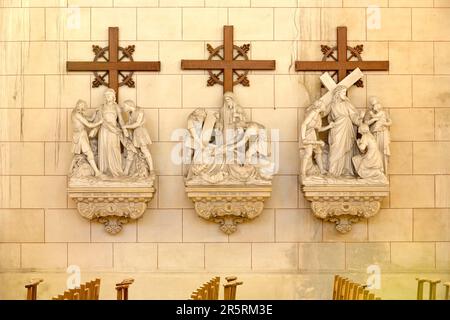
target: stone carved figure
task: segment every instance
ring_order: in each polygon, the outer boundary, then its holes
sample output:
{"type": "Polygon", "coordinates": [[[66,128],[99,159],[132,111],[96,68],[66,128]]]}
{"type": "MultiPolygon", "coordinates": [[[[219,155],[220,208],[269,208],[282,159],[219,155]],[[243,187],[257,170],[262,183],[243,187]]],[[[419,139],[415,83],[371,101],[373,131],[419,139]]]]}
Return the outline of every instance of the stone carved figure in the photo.
{"type": "MultiPolygon", "coordinates": [[[[86,160],[89,164],[94,172],[95,176],[101,176],[102,173],[99,170],[95,161],[94,154],[91,147],[86,129],[87,128],[93,129],[97,127],[102,124],[103,120],[100,120],[94,123],[94,117],[90,119],[86,119],[86,115],[87,103],[82,100],[78,100],[75,107],[71,113],[71,117],[73,132],[72,149],[72,153],[74,154],[76,161],[82,161],[86,160]]],[[[86,170],[84,175],[89,175],[91,170],[86,170]]],[[[78,175],[83,175],[80,171],[78,175]]],[[[80,168],[82,166],[77,166],[80,168]]]]}
{"type": "Polygon", "coordinates": [[[364,123],[359,126],[358,132],[361,134],[361,138],[357,140],[357,145],[360,151],[364,153],[353,156],[353,163],[358,176],[364,179],[371,179],[375,181],[386,182],[386,178],[384,174],[383,167],[383,163],[381,153],[378,148],[378,145],[367,124],[364,123]]]}
{"type": "Polygon", "coordinates": [[[304,178],[308,173],[311,174],[313,173],[326,174],[327,171],[324,167],[324,162],[322,157],[323,149],[325,145],[324,141],[319,140],[318,133],[326,131],[330,129],[335,125],[332,121],[328,126],[322,127],[322,117],[326,107],[324,103],[320,100],[316,100],[306,111],[305,119],[301,126],[301,137],[302,147],[304,150],[301,174],[304,178]],[[313,152],[314,154],[315,166],[312,160],[313,152]]]}
{"type": "Polygon", "coordinates": [[[334,223],[337,231],[341,233],[347,233],[352,229],[352,225],[363,219],[367,219],[375,215],[380,209],[382,200],[389,195],[389,182],[386,175],[387,161],[389,154],[389,128],[391,124],[388,114],[384,112],[376,99],[370,99],[370,108],[364,112],[359,112],[352,104],[346,94],[348,89],[364,76],[357,67],[339,83],[335,83],[330,74],[326,72],[321,75],[320,79],[328,91],[308,109],[301,127],[301,137],[303,153],[302,164],[301,184],[305,199],[311,202],[311,210],[316,217],[334,223]],[[327,117],[329,125],[324,127],[322,123],[322,117],[327,117]],[[319,137],[318,132],[328,130],[328,135],[319,137]],[[314,153],[315,164],[312,158],[314,153]]]}
{"type": "Polygon", "coordinates": [[[384,173],[387,174],[388,172],[388,165],[390,154],[390,138],[389,127],[391,126],[392,122],[388,114],[383,110],[381,105],[376,97],[371,97],[369,100],[369,110],[366,112],[364,122],[370,126],[370,130],[374,136],[377,142],[380,151],[383,157],[383,165],[384,173]]]}
{"type": "Polygon", "coordinates": [[[86,114],[86,102],[79,100],[76,105],[71,116],[73,128],[73,144],[72,151],[74,155],[70,171],[69,186],[120,186],[125,184],[132,186],[152,186],[154,178],[153,161],[148,147],[152,142],[144,126],[145,122],[145,116],[143,110],[136,106],[133,101],[127,99],[121,107],[116,103],[114,90],[108,88],[104,94],[104,101],[100,108],[96,109],[90,118],[86,114]],[[123,118],[128,119],[126,123],[123,118]]]}
{"type": "Polygon", "coordinates": [[[186,175],[186,185],[203,185],[218,184],[223,185],[246,184],[270,184],[276,166],[270,158],[269,141],[265,127],[259,123],[248,121],[244,110],[238,103],[233,93],[228,92],[224,94],[223,105],[220,111],[207,111],[201,108],[195,110],[188,118],[188,135],[185,140],[185,152],[189,165],[186,175]]]}
{"type": "Polygon", "coordinates": [[[387,170],[389,153],[389,128],[392,123],[388,115],[383,109],[376,98],[371,98],[369,110],[361,114],[357,110],[351,103],[346,95],[347,87],[337,84],[327,105],[320,99],[314,102],[312,106],[308,108],[301,126],[301,137],[303,153],[301,171],[303,184],[387,184],[387,170]],[[318,132],[329,130],[328,141],[321,141],[318,137],[318,132]],[[327,115],[329,126],[322,127],[322,118],[327,115]],[[328,150],[327,158],[323,156],[324,150],[328,150]]]}
{"type": "MultiPolygon", "coordinates": [[[[148,147],[152,142],[150,137],[147,131],[144,126],[145,122],[145,118],[144,111],[140,108],[136,106],[132,100],[126,100],[123,105],[124,112],[129,113],[129,119],[127,123],[121,127],[127,130],[126,136],[128,137],[131,135],[132,142],[134,146],[140,150],[144,156],[149,168],[150,172],[154,172],[153,162],[151,154],[148,147]],[[128,130],[132,132],[128,133],[128,130]]],[[[130,150],[127,155],[127,159],[125,169],[124,171],[125,175],[129,174],[130,169],[136,154],[138,153],[130,150]]]]}
{"type": "Polygon", "coordinates": [[[116,102],[115,91],[108,88],[104,94],[104,102],[96,116],[104,120],[98,131],[95,129],[91,131],[90,136],[93,137],[98,133],[98,158],[100,171],[105,174],[115,177],[124,175],[122,165],[122,160],[120,142],[124,139],[120,136],[126,133],[125,129],[122,129],[124,122],[121,114],[121,110],[119,106],[116,102]]]}
{"type": "Polygon", "coordinates": [[[360,125],[361,121],[360,117],[355,107],[350,102],[346,95],[348,89],[344,86],[338,85],[334,90],[332,100],[324,114],[327,115],[330,122],[334,122],[334,125],[329,132],[329,136],[328,140],[329,144],[329,174],[335,177],[346,176],[353,176],[354,172],[352,164],[352,158],[355,154],[356,131],[354,127],[360,125]]]}

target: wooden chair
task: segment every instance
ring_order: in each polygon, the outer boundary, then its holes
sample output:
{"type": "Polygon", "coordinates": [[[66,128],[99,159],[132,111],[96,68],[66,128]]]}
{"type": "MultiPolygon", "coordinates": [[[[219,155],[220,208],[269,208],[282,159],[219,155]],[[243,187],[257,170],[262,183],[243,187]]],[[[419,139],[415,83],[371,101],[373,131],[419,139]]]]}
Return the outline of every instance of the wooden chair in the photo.
{"type": "MultiPolygon", "coordinates": [[[[191,294],[190,299],[195,300],[219,300],[220,282],[220,277],[214,277],[209,281],[205,283],[197,289],[191,294]]],[[[236,287],[244,283],[240,281],[237,281],[237,277],[233,276],[231,277],[226,277],[227,282],[224,286],[224,300],[236,300],[236,287]]]]}
{"type": "Polygon", "coordinates": [[[53,297],[52,300],[99,300],[100,283],[100,279],[96,279],[80,285],[80,287],[64,291],[64,293],[53,297]]]}
{"type": "Polygon", "coordinates": [[[191,294],[191,299],[196,300],[218,300],[219,295],[219,291],[220,277],[214,277],[209,281],[200,286],[200,287],[191,294]]]}
{"type": "Polygon", "coordinates": [[[425,283],[429,283],[429,300],[436,300],[436,292],[437,284],[441,282],[441,280],[434,280],[422,278],[415,278],[418,282],[417,293],[417,300],[424,300],[423,297],[424,285],[425,283]]]}
{"type": "Polygon", "coordinates": [[[450,300],[450,282],[445,282],[447,283],[443,283],[443,284],[445,288],[445,293],[444,300],[450,300]]]}
{"type": "Polygon", "coordinates": [[[381,300],[381,298],[375,296],[375,294],[366,289],[368,285],[361,285],[339,275],[335,275],[334,279],[333,290],[333,300],[381,300]]]}
{"type": "Polygon", "coordinates": [[[42,281],[43,283],[43,279],[31,279],[25,286],[25,287],[27,290],[27,300],[37,300],[37,287],[42,281]]]}
{"type": "Polygon", "coordinates": [[[134,282],[134,279],[130,278],[128,279],[126,279],[121,282],[116,284],[117,298],[117,300],[128,300],[128,289],[130,285],[134,282]]]}
{"type": "Polygon", "coordinates": [[[341,277],[339,275],[335,275],[334,277],[333,290],[332,300],[337,300],[339,289],[339,285],[341,277]]]}
{"type": "Polygon", "coordinates": [[[235,276],[229,276],[231,277],[226,277],[227,283],[223,285],[224,287],[224,300],[236,300],[236,290],[238,285],[242,285],[244,283],[241,281],[237,281],[237,277],[235,276]]]}

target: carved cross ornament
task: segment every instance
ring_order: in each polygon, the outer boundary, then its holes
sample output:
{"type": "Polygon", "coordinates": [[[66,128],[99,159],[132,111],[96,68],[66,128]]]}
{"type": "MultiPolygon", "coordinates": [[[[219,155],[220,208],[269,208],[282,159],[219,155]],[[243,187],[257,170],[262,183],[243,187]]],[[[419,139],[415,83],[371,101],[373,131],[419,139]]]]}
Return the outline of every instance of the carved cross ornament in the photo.
{"type": "MultiPolygon", "coordinates": [[[[337,27],[337,46],[333,47],[322,45],[321,48],[323,55],[322,61],[296,61],[295,67],[297,71],[333,71],[332,76],[337,76],[337,82],[341,82],[350,72],[357,68],[363,71],[385,71],[389,70],[389,61],[362,61],[361,54],[363,51],[363,45],[359,45],[352,47],[347,44],[347,27],[337,27]]],[[[355,84],[359,87],[363,86],[362,78],[355,84]]]]}
{"type": "Polygon", "coordinates": [[[79,62],[67,61],[67,71],[93,71],[95,78],[93,82],[92,87],[106,86],[115,90],[117,98],[119,87],[125,85],[134,88],[136,84],[132,78],[134,71],[160,71],[160,61],[143,62],[139,61],[134,61],[133,54],[135,50],[135,46],[131,45],[125,48],[119,46],[119,28],[115,27],[109,27],[108,46],[103,48],[96,45],[93,46],[94,58],[93,62],[79,62]]]}
{"type": "Polygon", "coordinates": [[[250,48],[250,44],[245,44],[241,46],[234,45],[234,39],[233,26],[224,26],[223,45],[213,48],[209,43],[206,48],[210,54],[208,60],[181,60],[181,68],[184,70],[207,70],[210,77],[207,83],[209,87],[218,84],[223,86],[223,92],[232,92],[234,86],[240,83],[244,86],[250,85],[247,75],[250,70],[275,70],[275,60],[250,60],[247,54],[250,48]],[[215,74],[214,70],[221,70],[215,74]],[[240,74],[238,71],[244,71],[240,74]]]}

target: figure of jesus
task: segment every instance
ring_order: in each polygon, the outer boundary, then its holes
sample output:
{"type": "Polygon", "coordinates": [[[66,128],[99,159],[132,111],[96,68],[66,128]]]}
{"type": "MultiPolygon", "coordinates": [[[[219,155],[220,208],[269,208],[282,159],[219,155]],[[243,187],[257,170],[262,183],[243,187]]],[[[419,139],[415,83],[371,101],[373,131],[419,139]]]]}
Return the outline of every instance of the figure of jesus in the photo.
{"type": "MultiPolygon", "coordinates": [[[[124,124],[120,108],[116,101],[115,91],[112,89],[107,89],[104,94],[104,102],[98,113],[103,121],[102,125],[98,131],[98,159],[100,172],[110,176],[116,177],[124,175],[122,166],[121,145],[121,135],[127,136],[128,132],[123,128],[124,124]]],[[[90,136],[92,137],[97,134],[97,130],[95,129],[91,131],[90,136]]]]}
{"type": "Polygon", "coordinates": [[[328,106],[324,114],[328,116],[329,123],[333,122],[334,124],[329,133],[328,143],[330,148],[329,153],[329,174],[334,177],[349,176],[354,176],[354,171],[352,163],[352,158],[355,154],[356,131],[354,126],[358,126],[362,123],[361,118],[356,109],[350,102],[346,95],[347,90],[346,86],[338,85],[333,92],[332,102],[328,106]]]}

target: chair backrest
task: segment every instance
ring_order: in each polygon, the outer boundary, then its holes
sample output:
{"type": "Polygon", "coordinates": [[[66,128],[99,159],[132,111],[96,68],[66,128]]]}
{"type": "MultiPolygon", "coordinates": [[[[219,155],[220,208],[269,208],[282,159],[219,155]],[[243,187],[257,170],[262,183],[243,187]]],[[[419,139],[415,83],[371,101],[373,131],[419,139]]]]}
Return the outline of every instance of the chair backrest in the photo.
{"type": "Polygon", "coordinates": [[[436,298],[437,284],[441,282],[441,280],[435,280],[423,278],[415,278],[418,282],[417,291],[417,300],[423,300],[424,298],[424,286],[427,282],[429,285],[429,300],[436,300],[436,298]]]}
{"type": "Polygon", "coordinates": [[[207,282],[202,285],[191,294],[190,299],[195,300],[218,300],[219,296],[220,277],[215,277],[213,278],[207,282]]]}
{"type": "Polygon", "coordinates": [[[134,279],[130,278],[126,279],[125,279],[121,282],[116,284],[117,298],[117,300],[128,300],[128,289],[130,285],[134,282],[134,279]]]}
{"type": "Polygon", "coordinates": [[[25,287],[27,290],[27,300],[37,300],[37,287],[42,281],[43,283],[43,279],[31,279],[25,286],[25,287]]]}
{"type": "Polygon", "coordinates": [[[52,300],[99,300],[100,283],[100,279],[96,279],[80,285],[80,287],[75,288],[66,290],[61,296],[61,294],[53,297],[52,300]]]}
{"type": "Polygon", "coordinates": [[[334,279],[333,288],[333,300],[381,300],[381,298],[376,297],[374,293],[370,293],[370,291],[366,289],[368,285],[361,285],[339,275],[335,275],[334,279]]]}
{"type": "Polygon", "coordinates": [[[444,299],[446,300],[450,300],[450,282],[445,282],[447,283],[443,283],[443,284],[445,288],[445,294],[444,299]]]}
{"type": "Polygon", "coordinates": [[[333,291],[332,300],[337,300],[339,289],[339,285],[341,277],[339,275],[335,275],[334,278],[333,287],[333,291]]]}
{"type": "Polygon", "coordinates": [[[241,281],[237,281],[237,277],[233,276],[229,276],[231,277],[226,277],[227,283],[223,285],[224,287],[224,300],[236,300],[236,293],[237,287],[238,285],[242,285],[244,283],[241,281]]]}

